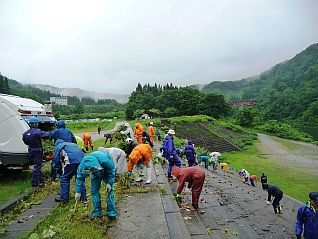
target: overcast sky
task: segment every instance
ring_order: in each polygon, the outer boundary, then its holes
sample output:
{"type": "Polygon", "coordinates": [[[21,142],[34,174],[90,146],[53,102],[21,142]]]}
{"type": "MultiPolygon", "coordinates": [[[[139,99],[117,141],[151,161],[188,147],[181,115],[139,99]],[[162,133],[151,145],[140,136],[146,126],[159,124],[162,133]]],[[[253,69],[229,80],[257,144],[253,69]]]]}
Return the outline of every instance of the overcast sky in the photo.
{"type": "Polygon", "coordinates": [[[156,82],[160,84],[172,83],[179,86],[209,83],[216,80],[222,81],[235,80],[254,75],[266,70],[275,64],[290,58],[310,45],[318,42],[318,1],[312,0],[141,0],[0,0],[0,72],[12,79],[25,83],[48,84],[59,87],[75,87],[100,92],[120,94],[128,94],[135,89],[137,82],[154,84],[156,82]]]}

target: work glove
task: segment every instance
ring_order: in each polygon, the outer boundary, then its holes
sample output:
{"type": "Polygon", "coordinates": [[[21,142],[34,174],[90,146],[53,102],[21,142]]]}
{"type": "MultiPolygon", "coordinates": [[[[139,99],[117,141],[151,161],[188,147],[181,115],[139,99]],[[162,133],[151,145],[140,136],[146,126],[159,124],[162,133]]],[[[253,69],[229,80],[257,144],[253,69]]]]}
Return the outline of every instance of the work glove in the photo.
{"type": "Polygon", "coordinates": [[[106,184],[106,192],[110,192],[111,188],[112,188],[110,184],[106,184]]]}
{"type": "Polygon", "coordinates": [[[75,199],[76,201],[80,200],[81,197],[81,193],[80,192],[76,192],[75,195],[75,199]]]}
{"type": "Polygon", "coordinates": [[[268,204],[266,205],[270,205],[271,202],[269,201],[265,202],[268,204]]]}
{"type": "Polygon", "coordinates": [[[129,171],[128,174],[128,176],[131,176],[132,172],[129,171]]]}
{"type": "Polygon", "coordinates": [[[144,169],[145,165],[143,164],[140,165],[141,169],[144,169]]]}
{"type": "Polygon", "coordinates": [[[297,239],[301,239],[301,235],[296,235],[296,237],[297,239]]]}

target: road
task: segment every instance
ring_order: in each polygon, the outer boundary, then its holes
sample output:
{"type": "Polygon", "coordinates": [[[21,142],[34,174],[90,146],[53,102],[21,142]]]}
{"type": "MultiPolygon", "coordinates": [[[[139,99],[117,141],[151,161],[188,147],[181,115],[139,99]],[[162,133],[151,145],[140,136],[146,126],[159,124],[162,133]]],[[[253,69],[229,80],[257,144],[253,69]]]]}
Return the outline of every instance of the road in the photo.
{"type": "Polygon", "coordinates": [[[281,139],[277,137],[263,134],[258,134],[258,139],[259,137],[260,143],[256,146],[260,152],[260,154],[264,156],[269,158],[274,159],[282,163],[287,163],[296,167],[300,167],[304,168],[310,172],[314,173],[318,172],[318,146],[308,143],[291,140],[281,139]],[[279,139],[289,143],[289,147],[288,148],[282,144],[275,141],[274,139],[279,139]]]}

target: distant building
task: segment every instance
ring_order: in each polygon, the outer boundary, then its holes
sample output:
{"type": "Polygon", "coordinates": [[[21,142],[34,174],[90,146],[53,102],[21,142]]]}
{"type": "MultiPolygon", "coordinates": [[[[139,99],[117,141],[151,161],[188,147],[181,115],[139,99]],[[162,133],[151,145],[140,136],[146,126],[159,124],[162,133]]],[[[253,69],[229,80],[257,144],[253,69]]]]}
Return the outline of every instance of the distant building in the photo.
{"type": "Polygon", "coordinates": [[[50,103],[60,105],[68,105],[67,98],[59,97],[50,97],[50,103]]]}

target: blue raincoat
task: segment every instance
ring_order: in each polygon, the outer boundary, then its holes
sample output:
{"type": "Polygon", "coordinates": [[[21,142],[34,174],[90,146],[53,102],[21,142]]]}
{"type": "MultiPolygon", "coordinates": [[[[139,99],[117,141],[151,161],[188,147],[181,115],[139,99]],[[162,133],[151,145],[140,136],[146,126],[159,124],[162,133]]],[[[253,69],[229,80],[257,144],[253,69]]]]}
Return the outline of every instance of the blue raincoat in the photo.
{"type": "Polygon", "coordinates": [[[196,158],[195,157],[196,153],[193,145],[191,139],[190,141],[189,139],[187,147],[186,145],[185,148],[185,154],[188,161],[188,163],[189,167],[196,166],[199,164],[196,162],[196,158]]]}
{"type": "Polygon", "coordinates": [[[295,232],[296,235],[301,236],[303,231],[303,226],[304,228],[304,238],[309,239],[318,239],[318,211],[314,209],[309,201],[307,204],[302,205],[298,210],[296,221],[296,225],[295,232]]]}
{"type": "Polygon", "coordinates": [[[50,133],[50,137],[54,139],[54,140],[61,139],[66,142],[76,143],[76,140],[74,135],[70,130],[66,128],[64,120],[61,120],[56,123],[57,129],[51,132],[50,133]]]}
{"type": "Polygon", "coordinates": [[[25,144],[28,145],[28,151],[29,159],[34,166],[33,168],[32,175],[32,187],[36,187],[40,185],[42,183],[41,180],[41,172],[43,156],[43,150],[41,140],[41,138],[47,138],[51,137],[49,132],[45,132],[38,128],[34,128],[32,127],[24,133],[22,139],[25,144]]]}
{"type": "Polygon", "coordinates": [[[107,215],[110,217],[116,217],[117,213],[115,206],[114,189],[115,167],[112,158],[105,152],[99,151],[95,151],[84,158],[80,164],[77,171],[76,188],[76,192],[81,192],[81,188],[84,183],[85,177],[90,176],[91,180],[91,190],[93,205],[92,217],[102,217],[101,201],[100,190],[102,180],[105,184],[109,184],[111,186],[111,190],[107,194],[107,215]]]}
{"type": "Polygon", "coordinates": [[[169,164],[168,169],[168,175],[170,176],[172,171],[172,167],[174,166],[181,167],[181,161],[177,154],[177,153],[176,149],[174,145],[173,136],[169,134],[168,133],[165,137],[163,147],[162,146],[164,153],[164,157],[168,160],[169,164]]]}
{"type": "MultiPolygon", "coordinates": [[[[64,165],[60,179],[60,195],[61,199],[65,201],[69,200],[70,185],[70,181],[72,177],[76,175],[78,166],[84,157],[84,153],[76,144],[68,142],[64,142],[62,139],[58,139],[55,144],[52,177],[54,178],[56,177],[56,173],[61,166],[61,162],[64,161],[64,165]]],[[[86,193],[85,182],[81,189],[81,199],[84,200],[86,199],[86,193]]]]}

